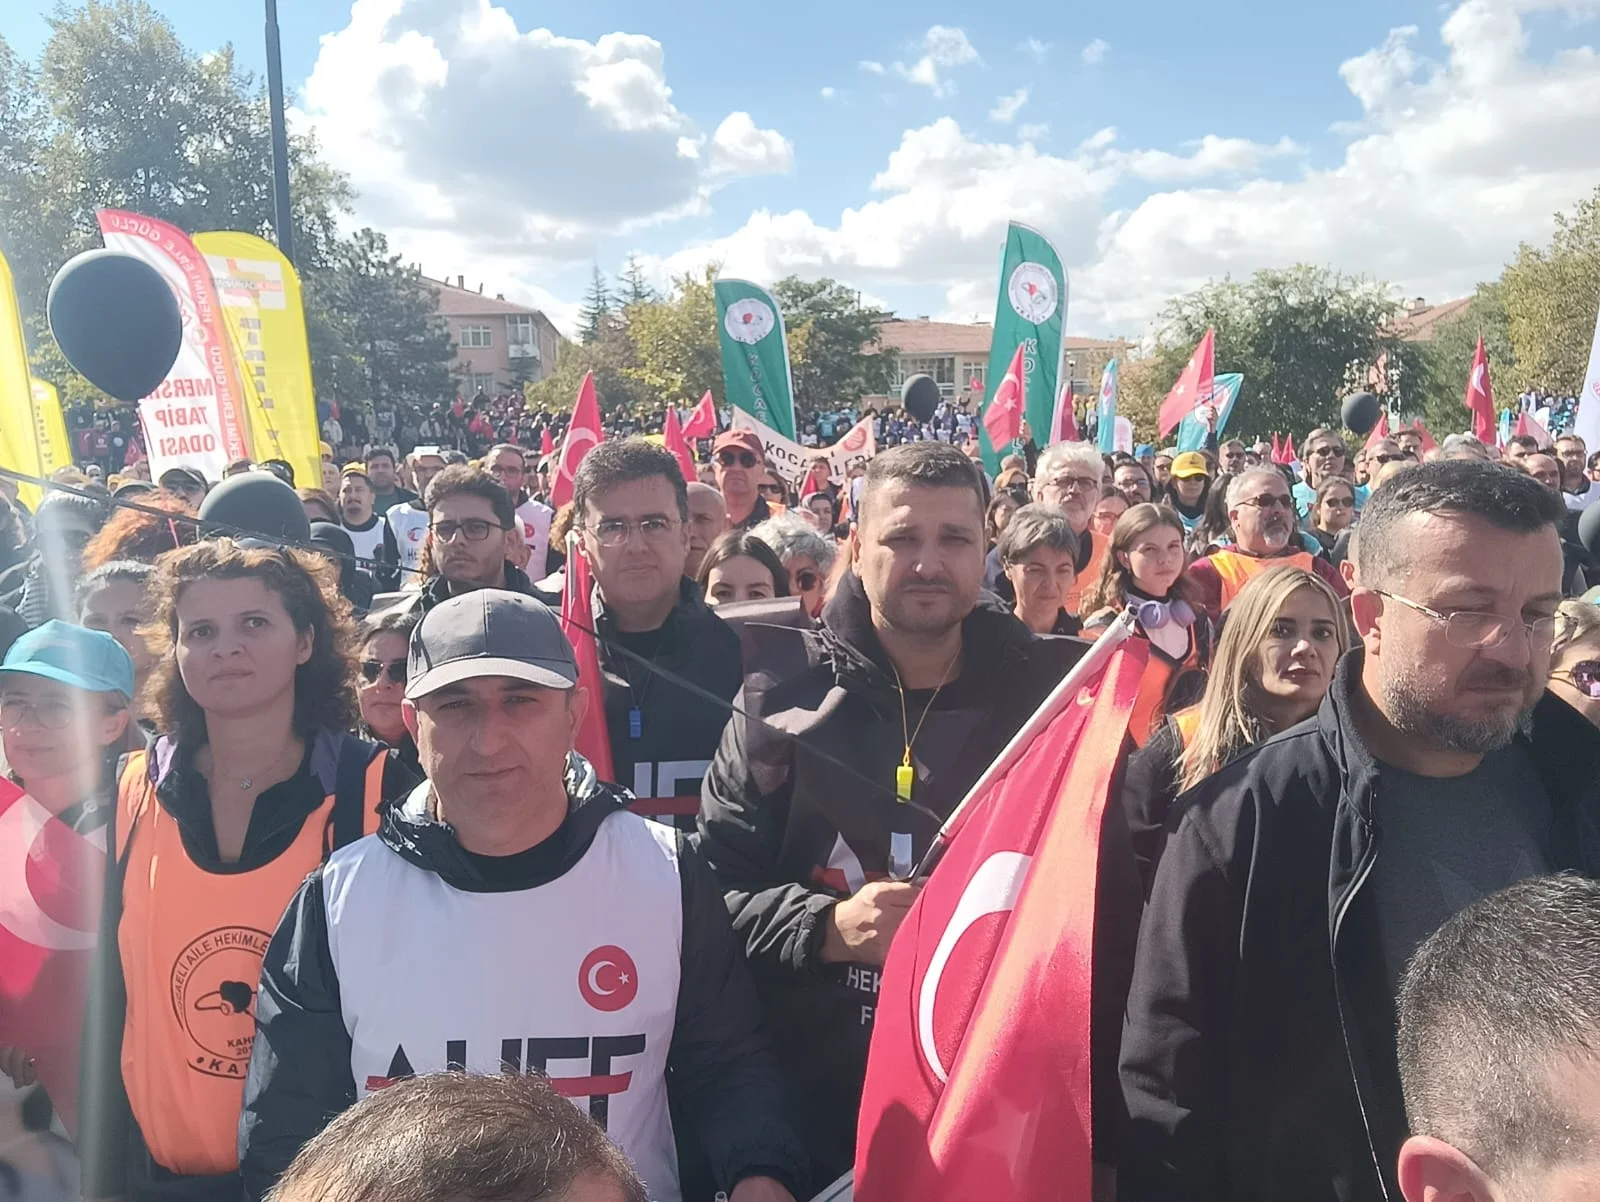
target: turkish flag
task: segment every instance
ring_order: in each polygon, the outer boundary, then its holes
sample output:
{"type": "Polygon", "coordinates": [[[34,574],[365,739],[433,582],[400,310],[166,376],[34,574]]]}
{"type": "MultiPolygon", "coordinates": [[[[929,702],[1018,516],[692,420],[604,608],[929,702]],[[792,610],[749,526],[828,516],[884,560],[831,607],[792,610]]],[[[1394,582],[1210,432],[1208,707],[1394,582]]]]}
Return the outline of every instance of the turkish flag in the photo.
{"type": "Polygon", "coordinates": [[[998,452],[1020,438],[1024,401],[1025,376],[1024,347],[1019,344],[1003,379],[982,415],[982,421],[993,448],[998,452]]]}
{"type": "Polygon", "coordinates": [[[550,427],[546,426],[541,428],[539,453],[541,457],[551,455],[555,449],[554,439],[550,427]]]}
{"type": "Polygon", "coordinates": [[[551,486],[551,506],[558,508],[572,499],[574,475],[583,458],[592,447],[603,441],[603,431],[593,375],[592,371],[586,373],[580,387],[572,418],[565,433],[551,486]]]}
{"type": "Polygon", "coordinates": [[[1080,435],[1075,413],[1073,395],[1071,391],[1071,380],[1062,382],[1055,406],[1048,445],[1063,441],[1079,441],[1080,435]]]}
{"type": "Polygon", "coordinates": [[[1099,839],[1111,778],[1149,654],[1145,641],[1129,639],[1108,649],[1099,673],[1061,695],[1056,713],[1008,771],[957,815],[944,855],[894,939],[883,974],[859,1115],[854,1197],[859,1202],[965,1202],[983,1198],[1083,1202],[1091,1197],[1091,973],[1099,839]]]}
{"type": "Polygon", "coordinates": [[[1519,413],[1513,435],[1533,437],[1541,449],[1550,447],[1552,441],[1551,436],[1547,428],[1528,412],[1524,411],[1519,413]]]}
{"type": "Polygon", "coordinates": [[[1209,328],[1193,352],[1187,365],[1160,408],[1159,415],[1160,436],[1164,437],[1200,406],[1212,402],[1214,387],[1214,328],[1209,328]]]}
{"type": "Polygon", "coordinates": [[[710,438],[716,434],[717,418],[714,400],[711,392],[708,388],[682,427],[683,437],[687,440],[710,438]]]}
{"type": "Polygon", "coordinates": [[[1496,440],[1496,410],[1492,392],[1492,385],[1483,338],[1480,333],[1476,344],[1469,381],[1464,399],[1464,405],[1473,415],[1473,434],[1486,445],[1494,445],[1496,440]]]}
{"type": "Polygon", "coordinates": [[[675,456],[686,483],[695,482],[698,478],[692,454],[679,422],[676,406],[669,404],[666,408],[666,413],[663,425],[663,441],[665,448],[675,456]]]}
{"type": "Polygon", "coordinates": [[[590,762],[601,780],[614,783],[614,768],[606,720],[604,682],[600,667],[592,608],[593,581],[590,565],[581,552],[576,534],[569,534],[560,620],[562,629],[574,649],[579,683],[588,693],[588,707],[575,739],[575,749],[590,762]]]}
{"type": "Polygon", "coordinates": [[[1272,436],[1271,457],[1272,464],[1280,465],[1284,462],[1282,456],[1282,445],[1281,436],[1275,431],[1272,436]]]}
{"type": "Polygon", "coordinates": [[[1418,420],[1412,424],[1411,428],[1417,433],[1421,441],[1421,450],[1425,453],[1436,450],[1438,444],[1422,421],[1418,420]]]}
{"type": "Polygon", "coordinates": [[[1292,465],[1298,462],[1298,453],[1294,445],[1292,433],[1286,436],[1283,448],[1283,463],[1286,465],[1292,465]]]}
{"type": "Polygon", "coordinates": [[[1363,449],[1369,450],[1377,443],[1389,437],[1389,432],[1386,413],[1380,412],[1379,418],[1369,435],[1363,449]]]}

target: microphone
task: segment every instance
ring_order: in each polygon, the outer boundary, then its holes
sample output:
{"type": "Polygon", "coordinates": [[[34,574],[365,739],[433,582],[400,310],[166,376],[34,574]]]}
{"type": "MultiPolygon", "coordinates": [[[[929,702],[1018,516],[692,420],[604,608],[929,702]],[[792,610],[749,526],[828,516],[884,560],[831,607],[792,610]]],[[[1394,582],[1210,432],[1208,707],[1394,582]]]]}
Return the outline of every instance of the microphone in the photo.
{"type": "Polygon", "coordinates": [[[97,388],[116,399],[132,403],[149,395],[168,375],[180,351],[184,332],[178,298],[160,272],[139,258],[108,249],[94,249],[74,257],[60,268],[50,286],[47,302],[48,325],[69,364],[97,388]]]}
{"type": "Polygon", "coordinates": [[[1381,415],[1381,406],[1377,397],[1369,392],[1359,392],[1350,395],[1343,400],[1341,411],[1342,421],[1346,428],[1356,435],[1367,435],[1376,426],[1381,415]]]}

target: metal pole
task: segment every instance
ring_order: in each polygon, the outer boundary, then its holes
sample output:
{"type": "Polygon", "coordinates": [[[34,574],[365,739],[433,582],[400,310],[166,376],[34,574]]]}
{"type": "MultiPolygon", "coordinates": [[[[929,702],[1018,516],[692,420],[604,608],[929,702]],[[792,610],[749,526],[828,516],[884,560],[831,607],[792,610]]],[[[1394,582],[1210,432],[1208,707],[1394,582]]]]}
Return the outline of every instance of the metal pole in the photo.
{"type": "Polygon", "coordinates": [[[277,246],[286,259],[294,264],[293,233],[290,198],[288,153],[285,120],[281,56],[276,0],[265,0],[266,21],[265,26],[270,127],[274,180],[274,223],[277,246]]]}

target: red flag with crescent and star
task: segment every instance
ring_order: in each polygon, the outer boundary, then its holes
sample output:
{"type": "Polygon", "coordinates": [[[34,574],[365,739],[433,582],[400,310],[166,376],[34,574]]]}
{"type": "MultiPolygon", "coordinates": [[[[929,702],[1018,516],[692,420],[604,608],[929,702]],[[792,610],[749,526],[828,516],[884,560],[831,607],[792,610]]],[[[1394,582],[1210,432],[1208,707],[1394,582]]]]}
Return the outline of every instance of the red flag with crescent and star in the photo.
{"type": "Polygon", "coordinates": [[[1148,657],[1148,644],[1132,638],[1110,653],[1104,670],[1075,692],[1009,771],[961,812],[944,854],[892,943],[882,979],[859,1117],[854,1193],[855,1202],[967,1202],[973,1198],[1027,1199],[1031,1202],[1082,1202],[1091,1196],[1091,973],[1099,839],[1114,767],[1148,657]]]}
{"type": "Polygon", "coordinates": [[[711,438],[716,434],[717,417],[713,395],[708,388],[681,428],[683,437],[688,440],[711,438]]]}
{"type": "Polygon", "coordinates": [[[679,422],[676,406],[669,404],[666,409],[663,425],[663,445],[676,459],[686,484],[695,482],[698,478],[692,453],[679,422]]]}
{"type": "Polygon", "coordinates": [[[1485,346],[1481,333],[1476,344],[1469,381],[1463,404],[1473,415],[1473,434],[1486,445],[1493,446],[1496,442],[1496,412],[1485,346]]]}
{"type": "Polygon", "coordinates": [[[592,447],[603,441],[603,432],[593,372],[586,372],[580,387],[571,420],[564,436],[551,485],[551,506],[558,509],[572,499],[574,475],[583,458],[592,447]]]}
{"type": "Polygon", "coordinates": [[[1211,403],[1215,387],[1214,380],[1215,330],[1208,328],[1182,373],[1160,408],[1159,415],[1160,436],[1164,437],[1201,406],[1211,403]]]}
{"type": "Polygon", "coordinates": [[[606,719],[604,681],[599,661],[592,607],[593,582],[591,569],[574,536],[569,535],[565,576],[560,615],[561,628],[574,648],[579,684],[588,692],[588,707],[574,739],[574,747],[593,767],[601,781],[614,781],[614,767],[606,719]]]}
{"type": "Polygon", "coordinates": [[[1008,447],[1020,437],[1025,395],[1025,379],[1024,344],[1019,344],[1005,375],[982,415],[982,423],[989,436],[991,446],[1000,451],[1008,447]]]}

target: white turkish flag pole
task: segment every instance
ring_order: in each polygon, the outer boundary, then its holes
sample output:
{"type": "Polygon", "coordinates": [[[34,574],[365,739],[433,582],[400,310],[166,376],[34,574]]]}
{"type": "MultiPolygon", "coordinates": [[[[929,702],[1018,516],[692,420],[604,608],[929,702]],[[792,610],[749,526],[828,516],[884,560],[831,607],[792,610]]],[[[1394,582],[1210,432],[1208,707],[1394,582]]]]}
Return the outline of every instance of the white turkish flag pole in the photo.
{"type": "Polygon", "coordinates": [[[1574,425],[1574,432],[1584,438],[1586,446],[1591,452],[1600,448],[1600,312],[1597,312],[1596,326],[1574,425]]]}

